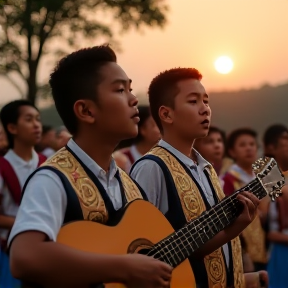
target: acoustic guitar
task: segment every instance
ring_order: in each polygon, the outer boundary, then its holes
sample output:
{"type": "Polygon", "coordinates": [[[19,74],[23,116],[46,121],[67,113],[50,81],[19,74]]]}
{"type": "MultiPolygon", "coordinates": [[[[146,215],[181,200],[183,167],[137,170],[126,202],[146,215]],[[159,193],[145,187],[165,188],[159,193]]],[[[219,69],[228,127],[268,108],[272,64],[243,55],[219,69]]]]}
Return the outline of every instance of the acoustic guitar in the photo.
{"type": "MultiPolygon", "coordinates": [[[[148,202],[143,200],[135,200],[125,207],[121,218],[115,226],[109,226],[89,221],[78,221],[66,224],[61,229],[58,235],[57,242],[67,245],[76,249],[93,253],[115,254],[138,253],[145,254],[165,262],[175,268],[172,273],[171,288],[190,287],[196,287],[194,276],[188,257],[236,219],[243,209],[241,204],[236,198],[237,194],[243,191],[250,191],[260,199],[268,195],[274,200],[281,194],[281,190],[285,182],[284,176],[279,169],[274,159],[265,157],[256,161],[253,167],[256,177],[253,181],[230,196],[225,198],[211,209],[203,213],[196,219],[187,223],[184,227],[175,232],[172,227],[163,214],[154,206],[148,202]]],[[[115,288],[126,287],[121,283],[106,283],[105,288],[115,288]]]]}

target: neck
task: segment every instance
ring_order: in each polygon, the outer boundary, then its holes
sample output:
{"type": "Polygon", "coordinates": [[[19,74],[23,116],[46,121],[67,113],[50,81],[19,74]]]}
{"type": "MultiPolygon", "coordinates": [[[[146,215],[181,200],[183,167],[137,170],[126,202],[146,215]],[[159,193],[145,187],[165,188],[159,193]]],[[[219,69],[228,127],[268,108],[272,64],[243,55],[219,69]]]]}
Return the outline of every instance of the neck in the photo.
{"type": "Polygon", "coordinates": [[[34,147],[30,145],[26,145],[18,141],[14,141],[14,145],[13,150],[15,153],[17,155],[25,161],[30,161],[32,159],[34,147]]]}
{"type": "Polygon", "coordinates": [[[151,144],[146,142],[147,141],[142,141],[140,142],[135,145],[138,151],[141,155],[144,155],[154,146],[152,145],[151,144]]]}
{"type": "Polygon", "coordinates": [[[74,137],[73,138],[76,144],[104,170],[107,171],[109,170],[110,164],[114,150],[117,145],[117,141],[111,141],[110,144],[106,137],[102,137],[98,135],[97,135],[96,139],[91,139],[91,133],[87,133],[83,134],[78,133],[78,135],[74,137]]]}
{"type": "Polygon", "coordinates": [[[180,152],[190,158],[191,156],[191,147],[193,146],[193,142],[195,141],[190,142],[192,141],[183,140],[176,137],[174,136],[176,135],[162,135],[162,139],[166,142],[168,143],[180,152]]]}
{"type": "Polygon", "coordinates": [[[222,160],[218,161],[214,161],[212,164],[218,176],[219,176],[222,166],[222,160]]]}

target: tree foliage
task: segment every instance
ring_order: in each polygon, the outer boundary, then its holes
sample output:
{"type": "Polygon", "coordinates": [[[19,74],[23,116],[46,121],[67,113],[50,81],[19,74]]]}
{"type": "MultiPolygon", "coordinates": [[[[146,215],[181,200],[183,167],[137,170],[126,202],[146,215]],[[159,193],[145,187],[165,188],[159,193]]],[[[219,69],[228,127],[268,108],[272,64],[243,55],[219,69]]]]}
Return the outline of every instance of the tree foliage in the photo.
{"type": "MultiPolygon", "coordinates": [[[[146,25],[151,27],[156,26],[164,26],[166,22],[166,15],[167,7],[162,0],[0,0],[0,74],[10,80],[13,85],[23,94],[18,82],[10,75],[17,74],[27,86],[27,91],[26,98],[35,103],[37,92],[41,91],[37,78],[39,63],[43,55],[49,54],[58,56],[67,53],[67,48],[76,49],[81,46],[80,43],[87,39],[96,39],[101,37],[107,41],[111,41],[114,39],[112,26],[118,26],[123,33],[132,27],[138,29],[146,25]],[[109,17],[110,21],[103,21],[103,15],[109,17]],[[101,17],[102,21],[98,21],[101,17]]],[[[45,85],[43,91],[48,88],[45,85]]]]}

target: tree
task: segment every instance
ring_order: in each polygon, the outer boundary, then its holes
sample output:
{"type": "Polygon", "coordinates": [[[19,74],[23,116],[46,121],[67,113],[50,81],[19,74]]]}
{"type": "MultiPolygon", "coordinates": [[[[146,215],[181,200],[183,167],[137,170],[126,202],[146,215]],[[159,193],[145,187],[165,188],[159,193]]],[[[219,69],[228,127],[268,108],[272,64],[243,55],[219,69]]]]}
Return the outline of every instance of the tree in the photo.
{"type": "MultiPolygon", "coordinates": [[[[26,98],[35,103],[37,94],[39,95],[40,88],[37,78],[37,72],[39,67],[39,63],[43,56],[47,54],[58,55],[66,54],[68,50],[77,48],[77,41],[99,37],[109,41],[113,41],[113,32],[110,24],[98,22],[99,15],[109,12],[113,17],[111,21],[120,27],[122,33],[133,27],[138,29],[145,25],[163,27],[166,22],[165,14],[168,8],[162,0],[0,0],[0,75],[5,77],[23,94],[24,94],[17,81],[11,75],[16,74],[20,77],[27,87],[27,93],[26,98]]],[[[48,85],[43,85],[46,90],[48,85]]]]}

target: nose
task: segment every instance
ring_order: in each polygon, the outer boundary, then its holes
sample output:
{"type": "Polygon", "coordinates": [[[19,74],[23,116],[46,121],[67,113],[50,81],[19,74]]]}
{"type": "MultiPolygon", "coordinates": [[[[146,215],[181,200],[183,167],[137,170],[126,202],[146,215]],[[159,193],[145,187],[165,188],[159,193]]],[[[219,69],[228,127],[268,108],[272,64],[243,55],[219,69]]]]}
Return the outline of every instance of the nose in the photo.
{"type": "Polygon", "coordinates": [[[207,104],[203,102],[202,103],[200,110],[200,115],[205,115],[210,116],[211,112],[210,106],[207,104]]]}
{"type": "Polygon", "coordinates": [[[42,126],[41,122],[39,120],[35,119],[34,122],[34,127],[39,128],[42,126]]]}
{"type": "Polygon", "coordinates": [[[138,102],[138,99],[134,94],[130,93],[129,102],[129,106],[137,106],[138,102]]]}

